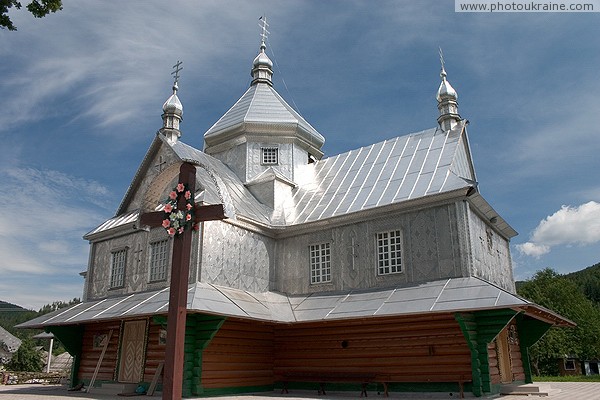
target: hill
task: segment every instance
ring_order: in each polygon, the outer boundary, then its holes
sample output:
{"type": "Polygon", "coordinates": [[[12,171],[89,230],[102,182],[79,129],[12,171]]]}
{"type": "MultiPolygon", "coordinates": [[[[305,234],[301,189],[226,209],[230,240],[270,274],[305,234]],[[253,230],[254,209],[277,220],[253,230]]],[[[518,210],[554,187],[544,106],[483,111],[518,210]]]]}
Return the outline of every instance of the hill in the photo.
{"type": "Polygon", "coordinates": [[[600,263],[575,272],[563,275],[568,279],[573,281],[582,291],[586,297],[596,303],[600,304],[600,263]]]}
{"type": "Polygon", "coordinates": [[[13,335],[21,339],[28,334],[22,330],[16,329],[13,327],[20,323],[24,322],[37,316],[38,312],[26,309],[17,305],[8,302],[0,301],[0,326],[1,326],[13,335]]]}

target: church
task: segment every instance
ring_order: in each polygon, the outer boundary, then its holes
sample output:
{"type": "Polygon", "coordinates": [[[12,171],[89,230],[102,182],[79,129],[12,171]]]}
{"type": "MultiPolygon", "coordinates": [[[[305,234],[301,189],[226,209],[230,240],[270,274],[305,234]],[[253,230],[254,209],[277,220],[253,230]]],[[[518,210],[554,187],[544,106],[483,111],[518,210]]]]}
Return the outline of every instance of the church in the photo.
{"type": "Polygon", "coordinates": [[[425,122],[425,129],[328,157],[322,152],[325,137],[284,100],[273,85],[273,63],[267,55],[264,31],[259,51],[251,66],[251,86],[204,134],[204,149],[187,146],[181,125],[184,110],[178,96],[177,73],[171,96],[163,103],[162,126],[155,135],[115,215],[83,237],[91,244],[82,303],[21,324],[22,328],[40,328],[53,333],[74,357],[71,382],[99,391],[111,385],[131,385],[160,392],[166,353],[168,314],[174,237],[191,227],[191,246],[184,251],[189,259],[182,391],[184,398],[259,391],[342,390],[364,394],[411,391],[465,393],[477,396],[498,393],[502,384],[533,382],[527,350],[552,326],[573,326],[563,317],[516,295],[509,243],[516,233],[480,193],[467,134],[467,121],[458,114],[458,95],[450,83],[443,63],[437,93],[438,121],[425,122]],[[197,206],[220,206],[222,217],[196,222],[189,211],[197,206]],[[180,183],[178,175],[182,164],[191,164],[195,172],[194,190],[180,183]],[[150,225],[141,218],[147,213],[158,213],[163,223],[150,225]],[[187,210],[175,209],[179,193],[186,195],[187,210]]]}

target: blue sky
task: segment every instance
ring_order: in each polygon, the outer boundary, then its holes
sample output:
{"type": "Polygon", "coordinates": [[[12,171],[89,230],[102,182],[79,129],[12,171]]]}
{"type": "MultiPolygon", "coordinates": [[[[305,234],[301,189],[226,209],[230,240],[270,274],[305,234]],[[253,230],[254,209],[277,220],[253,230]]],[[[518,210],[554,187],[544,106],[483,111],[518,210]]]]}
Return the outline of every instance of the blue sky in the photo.
{"type": "Polygon", "coordinates": [[[0,198],[4,206],[0,226],[0,299],[35,309],[50,302],[81,297],[84,279],[78,275],[87,268],[89,244],[81,237],[114,214],[160,124],[163,103],[171,93],[172,67],[178,59],[184,61],[178,94],[184,106],[183,141],[202,149],[203,133],[243,94],[250,82],[250,67],[260,45],[258,18],[265,13],[271,26],[267,53],[275,63],[274,87],[326,138],[325,153],[330,156],[371,143],[436,126],[437,112],[435,96],[439,83],[438,46],[443,48],[449,80],[459,94],[459,114],[470,121],[468,130],[481,193],[520,234],[511,241],[515,278],[524,279],[546,266],[565,274],[600,262],[600,78],[600,13],[454,13],[454,1],[134,1],[64,1],[64,10],[37,20],[24,9],[9,12],[18,32],[0,31],[0,198]]]}

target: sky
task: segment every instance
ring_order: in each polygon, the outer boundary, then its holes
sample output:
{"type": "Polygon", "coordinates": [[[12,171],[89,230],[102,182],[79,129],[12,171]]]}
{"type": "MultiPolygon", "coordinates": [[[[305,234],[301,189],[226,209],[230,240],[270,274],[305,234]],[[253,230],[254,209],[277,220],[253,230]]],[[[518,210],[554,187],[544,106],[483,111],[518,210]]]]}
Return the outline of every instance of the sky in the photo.
{"type": "Polygon", "coordinates": [[[0,300],[37,310],[48,303],[82,297],[84,279],[79,274],[87,269],[89,244],[81,237],[114,215],[157,130],[162,126],[162,104],[171,94],[173,64],[182,60],[178,95],[184,107],[181,141],[203,149],[203,135],[237,100],[250,84],[250,68],[260,46],[259,16],[266,15],[270,25],[267,54],[274,62],[274,87],[325,139],[325,157],[394,137],[434,127],[438,114],[435,96],[440,80],[439,47],[443,50],[448,79],[459,95],[459,114],[470,121],[468,134],[481,194],[519,234],[510,241],[515,279],[526,279],[547,266],[563,274],[600,263],[600,78],[600,13],[455,13],[453,1],[349,1],[333,0],[247,1],[63,0],[63,10],[37,20],[24,9],[8,12],[18,31],[0,30],[0,200],[4,207],[0,223],[0,300]]]}

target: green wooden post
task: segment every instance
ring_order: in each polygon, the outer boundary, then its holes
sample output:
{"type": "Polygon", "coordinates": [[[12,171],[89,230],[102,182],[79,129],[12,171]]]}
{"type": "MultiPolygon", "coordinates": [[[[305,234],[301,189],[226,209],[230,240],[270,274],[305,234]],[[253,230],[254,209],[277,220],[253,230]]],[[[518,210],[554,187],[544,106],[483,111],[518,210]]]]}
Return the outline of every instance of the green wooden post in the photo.
{"type": "Polygon", "coordinates": [[[531,346],[541,339],[545,333],[549,330],[552,325],[526,316],[520,313],[517,318],[517,328],[519,335],[519,343],[525,375],[525,383],[533,383],[533,376],[529,354],[529,347],[531,346]]]}
{"type": "Polygon", "coordinates": [[[81,360],[82,348],[83,342],[84,326],[80,325],[76,325],[74,326],[51,326],[46,328],[47,331],[53,333],[64,346],[67,351],[73,358],[71,369],[70,383],[72,388],[78,384],[78,372],[81,360]]]}
{"type": "Polygon", "coordinates": [[[472,390],[475,396],[481,396],[486,392],[492,392],[487,345],[492,342],[495,338],[510,322],[515,316],[517,312],[511,309],[499,309],[495,310],[476,311],[471,313],[459,313],[455,314],[455,318],[461,329],[471,352],[473,389],[472,390]]]}

